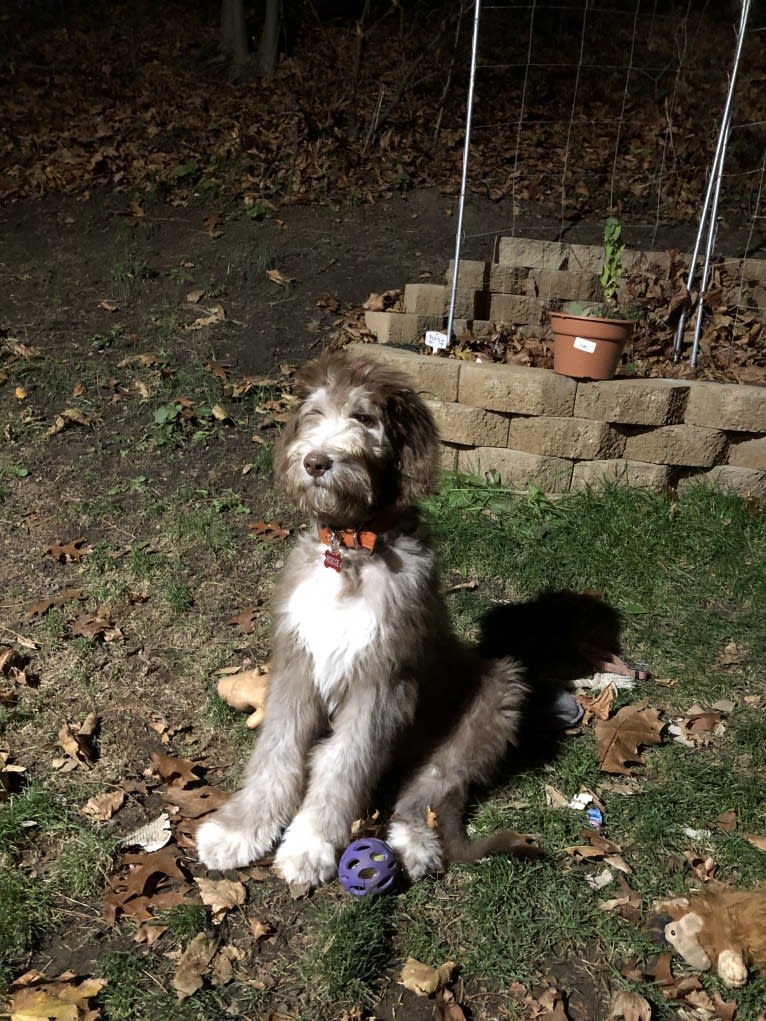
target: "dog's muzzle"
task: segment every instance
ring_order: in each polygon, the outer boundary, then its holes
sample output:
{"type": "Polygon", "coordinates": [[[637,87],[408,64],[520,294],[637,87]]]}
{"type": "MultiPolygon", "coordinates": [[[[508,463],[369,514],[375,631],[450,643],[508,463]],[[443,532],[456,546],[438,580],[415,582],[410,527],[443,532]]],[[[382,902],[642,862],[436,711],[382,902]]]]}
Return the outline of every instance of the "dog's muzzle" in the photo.
{"type": "Polygon", "coordinates": [[[318,451],[310,451],[304,458],[303,462],[304,468],[308,475],[315,479],[321,478],[332,468],[333,462],[332,458],[324,452],[318,451]]]}

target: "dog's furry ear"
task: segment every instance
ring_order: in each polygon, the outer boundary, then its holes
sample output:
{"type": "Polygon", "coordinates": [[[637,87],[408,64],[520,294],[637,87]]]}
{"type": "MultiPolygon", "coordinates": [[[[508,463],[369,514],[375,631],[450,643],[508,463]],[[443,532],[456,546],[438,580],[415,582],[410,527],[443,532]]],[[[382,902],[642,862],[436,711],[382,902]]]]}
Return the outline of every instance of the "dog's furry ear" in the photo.
{"type": "Polygon", "coordinates": [[[390,394],[385,407],[387,434],[392,441],[399,478],[399,503],[408,504],[417,502],[437,489],[440,463],[440,445],[438,431],[430,411],[420,397],[409,384],[406,377],[402,377],[402,385],[390,394]]]}

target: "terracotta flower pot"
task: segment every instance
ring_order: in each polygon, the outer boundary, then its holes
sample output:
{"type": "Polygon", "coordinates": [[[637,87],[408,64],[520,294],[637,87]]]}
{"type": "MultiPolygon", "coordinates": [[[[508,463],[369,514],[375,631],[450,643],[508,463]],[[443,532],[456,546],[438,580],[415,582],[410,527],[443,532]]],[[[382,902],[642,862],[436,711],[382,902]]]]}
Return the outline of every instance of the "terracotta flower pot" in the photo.
{"type": "Polygon", "coordinates": [[[633,320],[611,319],[576,315],[560,312],[550,312],[549,316],[554,337],[554,372],[580,379],[604,380],[613,378],[625,345],[632,335],[634,327],[633,320]]]}

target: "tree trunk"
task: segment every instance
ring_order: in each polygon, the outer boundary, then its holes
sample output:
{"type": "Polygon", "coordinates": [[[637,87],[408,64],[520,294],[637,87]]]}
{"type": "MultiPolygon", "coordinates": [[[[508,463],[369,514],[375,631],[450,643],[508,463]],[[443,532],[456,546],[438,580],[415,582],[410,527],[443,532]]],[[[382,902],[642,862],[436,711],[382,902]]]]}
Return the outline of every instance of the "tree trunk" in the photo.
{"type": "Polygon", "coordinates": [[[256,57],[256,69],[259,74],[270,77],[274,74],[277,64],[279,37],[281,23],[282,5],[281,0],[265,0],[266,4],[264,23],[256,57]]]}
{"type": "Polygon", "coordinates": [[[221,11],[220,44],[222,52],[232,60],[232,70],[235,74],[247,65],[249,58],[248,36],[244,8],[244,0],[222,0],[221,11]]]}

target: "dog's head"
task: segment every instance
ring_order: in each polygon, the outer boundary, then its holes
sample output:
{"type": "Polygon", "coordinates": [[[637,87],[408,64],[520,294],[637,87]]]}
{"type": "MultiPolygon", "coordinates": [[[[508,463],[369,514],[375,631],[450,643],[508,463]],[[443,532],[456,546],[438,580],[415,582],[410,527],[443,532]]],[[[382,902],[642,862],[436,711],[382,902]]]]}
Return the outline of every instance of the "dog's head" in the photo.
{"type": "Polygon", "coordinates": [[[297,379],[296,391],[299,401],[296,412],[283,431],[275,449],[275,478],[285,496],[308,516],[337,528],[358,526],[380,511],[408,507],[435,489],[438,475],[439,441],[433,418],[406,375],[364,356],[340,350],[326,352],[303,368],[297,379]]]}

